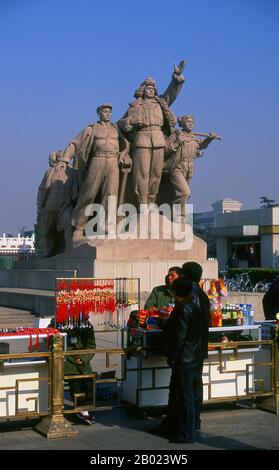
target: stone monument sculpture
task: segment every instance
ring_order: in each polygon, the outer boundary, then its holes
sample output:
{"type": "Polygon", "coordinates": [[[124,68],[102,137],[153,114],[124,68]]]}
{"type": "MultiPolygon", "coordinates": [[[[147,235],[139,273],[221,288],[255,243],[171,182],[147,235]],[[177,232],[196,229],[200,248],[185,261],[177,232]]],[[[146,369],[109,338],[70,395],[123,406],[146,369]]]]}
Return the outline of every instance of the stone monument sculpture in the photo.
{"type": "Polygon", "coordinates": [[[55,311],[54,296],[42,293],[42,289],[52,290],[58,277],[108,279],[140,279],[139,287],[142,302],[153,288],[161,283],[162,276],[170,266],[180,266],[188,261],[195,261],[202,265],[205,278],[216,278],[218,274],[218,262],[207,259],[207,243],[193,234],[190,215],[186,220],[172,220],[172,203],[186,201],[189,196],[189,184],[193,169],[193,158],[215,138],[215,134],[205,135],[206,139],[200,142],[189,124],[190,120],[179,120],[182,130],[175,129],[176,118],[170,108],[182,88],[184,82],[183,71],[186,64],[183,60],[179,65],[174,67],[170,84],[164,94],[159,97],[154,79],[145,79],[135,93],[135,100],[117,124],[111,122],[112,104],[106,103],[97,108],[99,120],[88,125],[67,145],[64,151],[54,152],[50,156],[50,168],[46,173],[40,186],[37,199],[38,217],[37,232],[42,235],[45,259],[20,260],[14,265],[16,272],[12,277],[10,272],[3,273],[3,285],[21,289],[16,295],[2,295],[8,307],[17,307],[20,295],[23,307],[43,316],[55,311]],[[162,172],[165,158],[169,173],[163,174],[167,184],[166,203],[163,208],[161,197],[162,172]],[[103,229],[98,221],[98,212],[109,215],[103,229]],[[173,199],[169,190],[176,187],[176,193],[173,199]],[[30,286],[39,292],[30,292],[30,286]],[[98,223],[101,230],[94,230],[98,223]],[[113,199],[117,204],[109,204],[113,199]]]}
{"type": "MultiPolygon", "coordinates": [[[[116,124],[111,121],[112,105],[108,102],[97,107],[98,121],[88,125],[68,144],[64,151],[55,153],[56,161],[54,166],[47,172],[39,190],[38,204],[47,257],[57,253],[56,235],[62,232],[64,236],[64,246],[68,249],[88,243],[96,249],[101,256],[109,256],[109,252],[115,256],[116,247],[124,258],[128,256],[127,245],[125,238],[127,232],[131,232],[134,238],[139,238],[139,246],[142,251],[141,238],[155,239],[154,223],[157,215],[159,239],[170,240],[169,247],[170,253],[176,240],[175,236],[176,224],[167,226],[172,235],[166,236],[166,218],[171,223],[171,204],[180,204],[184,215],[185,206],[190,194],[189,186],[193,173],[193,161],[212,140],[219,137],[213,133],[204,135],[205,139],[199,140],[193,131],[194,121],[192,116],[183,116],[179,119],[180,131],[174,127],[177,120],[170,107],[180,92],[185,80],[182,74],[187,62],[181,61],[177,67],[175,64],[170,84],[162,95],[158,96],[155,79],[151,78],[145,79],[135,93],[135,101],[130,104],[128,110],[116,124]],[[156,202],[161,203],[159,189],[163,170],[167,181],[167,210],[158,212],[156,202]],[[69,164],[73,160],[75,169],[71,168],[79,177],[78,197],[72,198],[72,185],[68,181],[69,164]],[[110,230],[109,211],[110,196],[115,198],[114,214],[117,226],[110,230]],[[96,207],[94,203],[103,209],[105,220],[98,221],[93,212],[96,207]],[[94,222],[103,224],[100,239],[96,240],[100,235],[99,227],[95,232],[94,222]],[[128,204],[123,206],[120,212],[119,207],[123,202],[128,204]],[[128,206],[132,208],[130,216],[128,206]],[[144,217],[139,217],[142,210],[144,217]],[[149,225],[141,227],[142,223],[149,225]],[[170,191],[174,192],[173,198],[170,191]]],[[[153,251],[151,247],[143,246],[148,251],[153,251]]]]}
{"type": "Polygon", "coordinates": [[[215,139],[220,140],[220,137],[214,133],[203,134],[192,132],[195,124],[194,117],[190,115],[185,115],[178,118],[178,123],[182,130],[173,128],[170,136],[166,139],[164,168],[163,171],[166,176],[166,180],[165,184],[168,188],[168,200],[175,204],[179,204],[181,208],[181,213],[176,215],[185,217],[185,206],[190,196],[190,183],[192,179],[194,170],[194,159],[203,156],[202,150],[206,149],[211,142],[215,139]],[[198,136],[206,136],[202,141],[198,136]]]}
{"type": "Polygon", "coordinates": [[[176,118],[169,107],[177,97],[185,80],[182,74],[186,62],[182,61],[178,66],[174,66],[171,83],[161,97],[157,95],[156,83],[153,78],[148,78],[144,80],[134,94],[136,100],[130,104],[128,110],[118,123],[125,136],[131,144],[131,155],[133,163],[132,170],[132,186],[137,197],[137,204],[155,204],[158,191],[163,168],[164,159],[165,137],[171,134],[171,128],[176,124],[176,118]]]}
{"type": "Polygon", "coordinates": [[[99,117],[99,121],[89,125],[79,133],[75,139],[68,145],[63,154],[63,162],[67,163],[76,156],[78,169],[83,173],[83,179],[77,203],[72,216],[72,223],[74,227],[73,241],[79,240],[83,237],[85,228],[88,218],[85,213],[86,207],[96,201],[97,194],[100,193],[100,204],[107,210],[108,195],[118,197],[119,181],[119,166],[127,159],[128,143],[117,126],[117,125],[111,122],[112,108],[111,104],[105,103],[97,107],[97,113],[99,117]]]}

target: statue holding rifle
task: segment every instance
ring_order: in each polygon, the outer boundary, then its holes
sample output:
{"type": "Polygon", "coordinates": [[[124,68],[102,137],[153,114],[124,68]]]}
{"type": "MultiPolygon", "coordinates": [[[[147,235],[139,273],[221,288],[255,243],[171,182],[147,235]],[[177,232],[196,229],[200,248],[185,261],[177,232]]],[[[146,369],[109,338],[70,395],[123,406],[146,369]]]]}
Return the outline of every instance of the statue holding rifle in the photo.
{"type": "Polygon", "coordinates": [[[189,115],[178,117],[178,123],[182,130],[177,129],[173,129],[171,135],[167,138],[166,143],[165,152],[164,173],[167,173],[168,181],[170,183],[174,193],[174,197],[173,204],[181,204],[181,216],[185,216],[185,206],[190,195],[190,190],[189,186],[194,173],[194,159],[203,156],[202,150],[207,148],[210,143],[215,139],[220,140],[222,139],[215,133],[196,133],[192,131],[194,127],[195,123],[193,116],[189,115]],[[203,140],[197,138],[199,136],[205,136],[203,140]]]}

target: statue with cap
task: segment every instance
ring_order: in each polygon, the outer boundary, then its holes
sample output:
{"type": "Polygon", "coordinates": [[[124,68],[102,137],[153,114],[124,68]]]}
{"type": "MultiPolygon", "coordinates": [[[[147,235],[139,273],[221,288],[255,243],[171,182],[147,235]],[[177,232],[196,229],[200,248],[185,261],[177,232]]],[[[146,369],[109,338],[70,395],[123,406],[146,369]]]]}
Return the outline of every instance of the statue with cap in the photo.
{"type": "Polygon", "coordinates": [[[87,206],[94,203],[97,195],[99,192],[101,200],[99,201],[107,213],[108,196],[113,196],[118,197],[119,181],[119,165],[127,157],[128,143],[117,126],[117,125],[111,122],[112,110],[112,105],[108,102],[97,107],[97,113],[100,119],[95,123],[90,124],[78,134],[76,138],[70,142],[63,154],[63,161],[67,163],[73,158],[77,158],[77,164],[78,168],[83,174],[83,179],[77,203],[72,216],[72,225],[74,226],[73,241],[79,240],[84,236],[84,232],[87,221],[86,210],[87,206]]]}
{"type": "Polygon", "coordinates": [[[170,84],[162,96],[158,96],[155,79],[149,78],[144,80],[134,94],[136,100],[129,105],[129,109],[118,122],[118,125],[123,132],[125,136],[131,144],[131,155],[133,163],[132,168],[132,183],[140,208],[146,210],[147,204],[151,205],[155,204],[161,178],[164,160],[165,136],[171,135],[171,130],[177,119],[169,107],[174,101],[178,95],[185,80],[182,74],[186,63],[182,60],[178,66],[174,65],[174,70],[170,84]]]}

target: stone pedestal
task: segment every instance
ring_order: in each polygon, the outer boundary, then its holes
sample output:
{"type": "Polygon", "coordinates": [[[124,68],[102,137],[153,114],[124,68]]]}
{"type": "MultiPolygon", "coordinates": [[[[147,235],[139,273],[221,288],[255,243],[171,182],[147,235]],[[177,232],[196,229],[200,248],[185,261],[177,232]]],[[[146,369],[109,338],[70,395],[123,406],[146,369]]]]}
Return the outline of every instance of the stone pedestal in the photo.
{"type": "Polygon", "coordinates": [[[101,277],[141,277],[141,290],[151,290],[154,286],[162,283],[169,266],[180,266],[187,261],[195,261],[201,264],[203,268],[203,277],[216,279],[218,272],[217,262],[207,260],[207,243],[193,235],[191,226],[184,223],[173,223],[166,217],[157,213],[149,213],[145,216],[138,216],[130,220],[129,233],[119,230],[119,225],[101,238],[89,237],[74,242],[74,248],[54,258],[56,268],[63,269],[76,269],[78,277],[86,276],[101,277]]]}
{"type": "MultiPolygon", "coordinates": [[[[207,243],[193,235],[186,225],[186,234],[184,241],[182,232],[182,242],[178,241],[179,230],[175,233],[173,224],[169,222],[169,232],[164,231],[165,218],[159,215],[158,226],[150,224],[144,235],[145,239],[139,238],[139,227],[135,228],[134,239],[122,239],[118,237],[114,239],[94,239],[84,238],[74,243],[74,248],[51,258],[37,259],[18,262],[13,274],[0,272],[1,287],[10,287],[10,280],[13,279],[13,290],[18,290],[24,300],[25,308],[30,308],[29,303],[36,311],[36,305],[40,304],[40,310],[34,312],[43,315],[53,315],[55,311],[50,311],[49,303],[54,301],[53,295],[56,277],[84,277],[107,278],[128,277],[140,278],[140,284],[141,298],[144,299],[154,286],[163,284],[166,273],[171,266],[180,266],[187,261],[195,261],[201,264],[203,269],[203,278],[218,278],[218,265],[216,260],[207,260],[207,243]],[[36,302],[29,302],[29,295],[31,300],[40,290],[40,295],[36,297],[36,302]],[[43,309],[43,304],[48,300],[48,306],[43,309]]],[[[12,293],[0,292],[0,300],[5,297],[5,306],[14,307],[6,299],[12,293]]],[[[17,309],[19,300],[17,295],[17,309]]]]}

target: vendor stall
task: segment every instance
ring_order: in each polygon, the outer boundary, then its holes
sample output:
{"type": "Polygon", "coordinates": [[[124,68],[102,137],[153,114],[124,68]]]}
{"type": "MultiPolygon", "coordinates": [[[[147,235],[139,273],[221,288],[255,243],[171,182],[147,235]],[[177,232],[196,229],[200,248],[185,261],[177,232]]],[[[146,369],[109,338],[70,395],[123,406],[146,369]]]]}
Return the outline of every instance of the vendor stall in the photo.
{"type": "MultiPolygon", "coordinates": [[[[204,363],[203,373],[204,395],[204,403],[224,400],[231,401],[248,398],[257,392],[257,382],[255,382],[255,366],[256,358],[255,354],[259,354],[261,350],[261,328],[259,324],[249,326],[213,327],[209,328],[210,340],[208,358],[204,363]]],[[[134,353],[127,359],[126,372],[127,380],[123,382],[123,399],[139,408],[147,408],[155,406],[166,406],[168,401],[168,390],[171,371],[166,362],[166,358],[163,351],[163,332],[159,330],[146,330],[140,328],[134,330],[129,344],[140,347],[139,351],[134,353]]],[[[268,393],[271,389],[271,364],[270,360],[271,348],[269,347],[269,358],[270,366],[266,372],[265,389],[268,393]]]]}
{"type": "MultiPolygon", "coordinates": [[[[204,361],[203,374],[203,389],[204,403],[227,401],[233,401],[273,395],[274,391],[274,346],[270,338],[262,340],[261,332],[264,325],[254,323],[254,313],[252,305],[244,304],[237,305],[225,303],[226,291],[222,280],[208,282],[208,293],[210,300],[211,312],[211,326],[209,330],[209,343],[208,358],[204,361]]],[[[139,408],[147,408],[155,406],[166,406],[168,402],[168,392],[171,370],[167,364],[164,349],[162,328],[165,320],[171,313],[173,306],[169,305],[155,312],[149,311],[142,311],[130,318],[128,323],[127,342],[128,346],[137,346],[139,350],[129,356],[126,366],[126,375],[127,379],[123,384],[123,399],[139,408]]]]}

